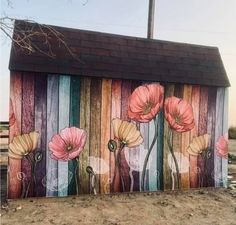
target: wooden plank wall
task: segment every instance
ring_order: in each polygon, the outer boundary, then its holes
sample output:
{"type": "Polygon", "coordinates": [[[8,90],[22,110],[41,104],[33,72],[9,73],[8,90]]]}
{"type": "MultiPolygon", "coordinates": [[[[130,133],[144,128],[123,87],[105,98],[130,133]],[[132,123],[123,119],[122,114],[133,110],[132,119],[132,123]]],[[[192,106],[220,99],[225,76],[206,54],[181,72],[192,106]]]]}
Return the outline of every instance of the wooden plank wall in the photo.
{"type": "MultiPolygon", "coordinates": [[[[143,123],[135,122],[144,139],[143,143],[135,149],[138,153],[137,160],[139,170],[131,170],[130,165],[132,161],[132,149],[126,149],[129,156],[127,161],[123,150],[121,157],[121,174],[117,171],[113,191],[111,182],[114,176],[115,165],[114,154],[110,152],[107,146],[108,141],[114,138],[113,130],[111,124],[112,119],[117,118],[130,121],[127,113],[129,102],[129,97],[136,87],[142,85],[141,81],[118,80],[76,77],[67,75],[45,74],[37,75],[25,73],[11,73],[10,110],[15,119],[14,123],[10,127],[10,143],[14,136],[36,130],[40,135],[37,151],[41,152],[43,157],[35,169],[36,177],[36,185],[30,188],[28,196],[63,196],[77,194],[91,193],[91,179],[85,168],[91,164],[91,157],[97,158],[96,171],[96,192],[105,193],[127,191],[141,191],[142,166],[144,157],[141,151],[149,148],[152,141],[155,129],[155,122],[143,123]],[[75,126],[85,130],[87,134],[87,141],[78,161],[72,161],[64,162],[51,159],[48,144],[54,135],[59,133],[63,129],[70,126],[75,126]],[[124,191],[121,182],[120,175],[122,175],[124,182],[124,191]],[[108,164],[109,171],[105,170],[108,164]]],[[[227,132],[227,90],[195,85],[164,84],[165,92],[165,97],[174,96],[184,99],[192,105],[195,122],[195,127],[190,132],[178,133],[174,131],[171,141],[174,151],[180,153],[189,160],[189,171],[180,175],[180,188],[184,189],[208,186],[226,186],[227,161],[217,156],[215,145],[219,137],[227,132]],[[192,156],[188,154],[187,149],[193,138],[208,133],[210,136],[209,148],[211,153],[208,158],[192,156]]],[[[177,177],[168,164],[169,151],[167,141],[170,129],[162,110],[157,117],[158,138],[151,154],[147,169],[145,183],[145,190],[151,191],[172,189],[173,175],[176,189],[177,177]]],[[[9,158],[8,187],[9,198],[21,198],[22,188],[29,184],[32,169],[26,159],[20,160],[9,158]],[[19,178],[22,173],[24,174],[23,180],[19,178]]]]}

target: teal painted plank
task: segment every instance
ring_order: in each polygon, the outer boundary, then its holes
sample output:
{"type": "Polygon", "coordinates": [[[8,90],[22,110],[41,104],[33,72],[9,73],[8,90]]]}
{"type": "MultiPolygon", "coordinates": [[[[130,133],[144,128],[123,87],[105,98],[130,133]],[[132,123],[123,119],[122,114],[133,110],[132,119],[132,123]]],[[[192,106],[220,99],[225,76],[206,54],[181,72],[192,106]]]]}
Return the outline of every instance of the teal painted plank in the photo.
{"type": "Polygon", "coordinates": [[[158,115],[158,130],[157,147],[157,188],[158,190],[162,190],[164,189],[163,184],[163,147],[164,129],[164,115],[163,111],[160,111],[158,115]]]}
{"type": "MultiPolygon", "coordinates": [[[[226,88],[225,91],[224,100],[224,104],[223,109],[224,107],[223,125],[223,134],[228,134],[228,98],[229,94],[228,90],[230,89],[226,88]]],[[[228,168],[228,160],[224,158],[222,158],[222,185],[223,187],[227,187],[227,184],[228,180],[227,182],[228,168]]]]}
{"type": "MultiPolygon", "coordinates": [[[[156,191],[157,189],[157,140],[154,145],[150,154],[148,165],[149,170],[148,174],[149,180],[148,178],[149,187],[149,191],[156,191]]],[[[153,119],[149,123],[149,148],[153,141],[155,134],[155,129],[157,129],[156,125],[153,119]]]]}
{"type": "MultiPolygon", "coordinates": [[[[215,133],[215,144],[216,144],[217,141],[223,133],[223,121],[224,111],[224,107],[222,107],[222,103],[224,102],[224,88],[219,88],[217,89],[216,104],[216,108],[215,133]]],[[[216,147],[215,147],[214,156],[214,175],[215,185],[216,187],[220,187],[220,185],[222,177],[222,161],[220,157],[218,156],[217,152],[216,147]]]]}
{"type": "MultiPolygon", "coordinates": [[[[73,76],[72,78],[71,76],[70,93],[70,126],[74,126],[79,127],[80,123],[80,77],[77,77],[73,76]]],[[[78,168],[76,160],[72,160],[68,162],[68,176],[69,178],[71,174],[72,176],[72,178],[69,184],[68,189],[68,195],[75,195],[76,193],[76,177],[75,177],[78,171],[78,168]]]]}
{"type": "MultiPolygon", "coordinates": [[[[60,76],[59,83],[59,131],[63,130],[64,128],[69,127],[70,106],[70,76],[60,76]]],[[[72,174],[68,174],[68,162],[58,161],[58,196],[67,196],[68,192],[68,186],[71,180],[72,176],[72,174]]]]}
{"type": "MultiPolygon", "coordinates": [[[[57,134],[58,130],[58,105],[59,101],[58,97],[59,80],[57,75],[48,75],[47,94],[47,146],[53,136],[53,135],[57,134]]],[[[43,182],[46,186],[46,196],[57,196],[58,183],[57,164],[58,164],[56,160],[51,159],[49,149],[47,149],[46,168],[46,176],[43,180],[43,182]]]]}

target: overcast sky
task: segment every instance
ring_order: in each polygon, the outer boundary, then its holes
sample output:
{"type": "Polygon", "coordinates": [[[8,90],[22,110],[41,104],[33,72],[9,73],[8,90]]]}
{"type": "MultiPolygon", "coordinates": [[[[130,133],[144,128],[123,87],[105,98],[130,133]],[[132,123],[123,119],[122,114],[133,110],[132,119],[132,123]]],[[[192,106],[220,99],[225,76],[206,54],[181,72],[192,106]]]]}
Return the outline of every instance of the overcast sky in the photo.
{"type": "MultiPolygon", "coordinates": [[[[215,46],[219,47],[225,67],[231,83],[230,94],[230,115],[229,119],[230,125],[236,126],[236,102],[234,98],[236,97],[236,0],[156,0],[155,30],[154,35],[155,39],[167,40],[197,44],[215,46]]],[[[11,0],[11,7],[6,4],[7,0],[1,0],[1,17],[6,16],[22,19],[31,19],[41,23],[91,30],[142,37],[146,37],[148,5],[148,0],[47,0],[11,0]]],[[[10,41],[5,38],[1,32],[0,73],[0,120],[8,120],[9,74],[8,67],[10,48],[10,41]]]]}

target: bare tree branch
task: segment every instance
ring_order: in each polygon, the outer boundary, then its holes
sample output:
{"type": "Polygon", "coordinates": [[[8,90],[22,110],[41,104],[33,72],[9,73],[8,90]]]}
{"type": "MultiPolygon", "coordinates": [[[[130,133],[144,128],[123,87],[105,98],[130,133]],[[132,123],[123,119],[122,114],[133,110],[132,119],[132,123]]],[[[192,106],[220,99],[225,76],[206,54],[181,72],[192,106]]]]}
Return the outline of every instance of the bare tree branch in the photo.
{"type": "Polygon", "coordinates": [[[54,28],[54,27],[37,23],[31,20],[25,20],[23,21],[33,23],[33,26],[29,26],[26,28],[22,29],[22,27],[15,23],[15,18],[5,16],[0,18],[0,31],[4,33],[13,43],[13,47],[17,46],[21,49],[26,51],[30,54],[35,52],[39,52],[51,58],[55,58],[56,56],[52,49],[52,42],[55,46],[55,39],[59,46],[63,46],[68,53],[76,60],[80,61],[67,44],[64,35],[54,28]],[[41,45],[34,41],[37,39],[41,41],[40,42],[44,41],[43,49],[41,45]]]}

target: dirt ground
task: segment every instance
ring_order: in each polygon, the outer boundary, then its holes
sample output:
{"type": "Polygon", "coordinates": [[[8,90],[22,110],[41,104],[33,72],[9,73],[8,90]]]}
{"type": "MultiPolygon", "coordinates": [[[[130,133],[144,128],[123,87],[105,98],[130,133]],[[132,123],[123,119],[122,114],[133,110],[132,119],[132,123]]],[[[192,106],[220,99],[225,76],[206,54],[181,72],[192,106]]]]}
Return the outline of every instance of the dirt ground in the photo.
{"type": "Polygon", "coordinates": [[[83,196],[79,197],[30,199],[9,201],[8,205],[5,205],[1,211],[1,225],[13,224],[15,225],[26,224],[41,224],[45,225],[49,224],[68,225],[99,224],[108,225],[121,225],[125,224],[130,225],[166,224],[193,225],[207,224],[216,225],[236,225],[236,191],[225,189],[202,189],[204,190],[185,191],[179,192],[127,194],[95,196],[83,196]]]}
{"type": "MultiPolygon", "coordinates": [[[[62,225],[82,225],[86,224],[91,225],[147,225],[151,224],[162,225],[201,225],[205,224],[216,225],[236,225],[236,190],[222,189],[203,189],[201,190],[196,190],[173,192],[142,193],[110,195],[86,196],[59,198],[36,198],[10,201],[6,204],[2,206],[0,220],[2,225],[34,224],[39,225],[55,224],[62,225]]],[[[236,142],[230,143],[230,152],[236,154],[236,142]]],[[[236,173],[236,164],[231,164],[229,167],[229,173],[236,173]]]]}

